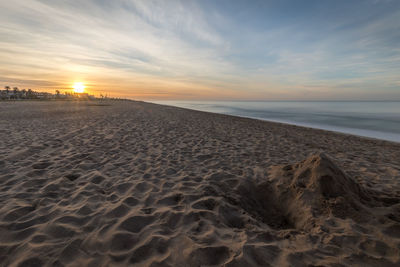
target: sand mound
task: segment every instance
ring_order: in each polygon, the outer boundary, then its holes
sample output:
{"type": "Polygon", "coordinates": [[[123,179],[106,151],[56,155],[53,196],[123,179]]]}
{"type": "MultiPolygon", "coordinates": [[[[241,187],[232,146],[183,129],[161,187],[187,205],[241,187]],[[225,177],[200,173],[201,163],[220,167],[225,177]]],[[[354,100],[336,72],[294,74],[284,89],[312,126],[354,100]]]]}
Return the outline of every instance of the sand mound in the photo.
{"type": "MultiPolygon", "coordinates": [[[[270,232],[276,235],[266,235],[268,241],[286,239],[296,240],[299,236],[304,235],[311,240],[303,246],[316,245],[320,251],[324,251],[325,247],[333,253],[339,253],[333,246],[338,246],[345,252],[349,247],[358,244],[359,253],[347,255],[345,262],[363,262],[368,265],[377,266],[383,263],[392,267],[392,262],[381,261],[377,258],[391,254],[393,250],[389,248],[387,235],[382,242],[376,237],[378,231],[397,238],[400,220],[400,198],[392,197],[389,201],[381,192],[370,189],[366,189],[346,174],[324,153],[315,154],[300,162],[289,165],[271,166],[268,177],[262,181],[251,178],[240,180],[234,190],[228,191],[223,182],[219,182],[220,193],[224,195],[224,200],[231,205],[229,211],[220,212],[220,216],[225,219],[227,225],[236,228],[250,228],[254,227],[266,229],[270,228],[270,232]],[[249,216],[246,221],[245,214],[249,216]],[[323,240],[323,244],[317,244],[323,240]]],[[[290,264],[301,265],[306,261],[316,262],[312,252],[305,258],[305,253],[291,253],[287,259],[290,264]]],[[[254,260],[263,256],[256,256],[252,250],[250,259],[244,256],[238,257],[232,261],[239,265],[246,264],[257,265],[254,260]]],[[[243,249],[243,253],[250,247],[246,245],[243,249]]],[[[262,255],[271,255],[264,251],[262,255]]],[[[270,258],[262,262],[269,262],[270,258]]]]}
{"type": "Polygon", "coordinates": [[[270,176],[268,182],[261,185],[258,187],[270,187],[270,192],[277,204],[284,213],[287,221],[297,229],[301,229],[308,230],[320,224],[319,220],[323,220],[331,215],[343,219],[350,218],[358,222],[364,221],[368,219],[369,213],[367,208],[361,203],[367,203],[369,199],[368,194],[361,186],[337,167],[328,156],[322,153],[308,157],[308,158],[302,162],[291,165],[272,167],[270,176]]]}
{"type": "Polygon", "coordinates": [[[242,181],[235,192],[235,196],[228,194],[227,200],[238,199],[240,207],[257,219],[276,229],[288,229],[309,230],[318,225],[329,216],[334,216],[342,219],[350,218],[358,222],[366,221],[371,215],[365,204],[371,201],[366,191],[356,182],[339,169],[325,154],[321,153],[309,157],[303,161],[292,165],[276,166],[271,167],[269,177],[264,181],[257,184],[253,179],[242,181]]]}
{"type": "Polygon", "coordinates": [[[271,166],[268,178],[263,182],[257,184],[252,180],[248,180],[241,183],[236,192],[240,197],[240,206],[255,217],[276,229],[288,229],[292,228],[308,231],[322,224],[329,217],[344,219],[349,218],[358,223],[364,223],[375,218],[373,207],[390,206],[400,203],[400,198],[389,198],[384,196],[379,192],[372,189],[366,189],[346,174],[324,153],[320,153],[311,156],[303,161],[291,165],[271,166]]]}

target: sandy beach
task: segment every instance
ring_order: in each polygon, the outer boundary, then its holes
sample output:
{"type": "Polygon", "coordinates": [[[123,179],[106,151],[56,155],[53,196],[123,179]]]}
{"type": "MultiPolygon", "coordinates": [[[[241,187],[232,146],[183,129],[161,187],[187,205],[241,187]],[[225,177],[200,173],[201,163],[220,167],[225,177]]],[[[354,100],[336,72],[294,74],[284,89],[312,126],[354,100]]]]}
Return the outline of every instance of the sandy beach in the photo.
{"type": "Polygon", "coordinates": [[[400,144],[319,130],[134,101],[81,102],[77,101],[16,101],[0,103],[0,266],[279,266],[400,266],[400,144]]]}

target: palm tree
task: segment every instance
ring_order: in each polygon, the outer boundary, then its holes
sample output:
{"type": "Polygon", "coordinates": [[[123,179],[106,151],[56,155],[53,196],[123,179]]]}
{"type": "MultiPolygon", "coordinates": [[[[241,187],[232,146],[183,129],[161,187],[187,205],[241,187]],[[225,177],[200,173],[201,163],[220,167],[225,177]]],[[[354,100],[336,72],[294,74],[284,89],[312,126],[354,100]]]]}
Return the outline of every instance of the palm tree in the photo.
{"type": "Polygon", "coordinates": [[[9,99],[10,98],[9,93],[11,88],[9,87],[11,86],[6,86],[4,87],[5,91],[4,99],[9,99]]]}

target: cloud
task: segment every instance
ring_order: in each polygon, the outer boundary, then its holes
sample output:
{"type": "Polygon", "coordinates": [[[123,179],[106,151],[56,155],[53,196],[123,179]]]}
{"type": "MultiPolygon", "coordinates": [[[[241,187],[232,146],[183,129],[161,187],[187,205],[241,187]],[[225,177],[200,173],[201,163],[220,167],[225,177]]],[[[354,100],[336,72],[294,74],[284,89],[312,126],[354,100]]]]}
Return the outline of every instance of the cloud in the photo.
{"type": "Polygon", "coordinates": [[[7,83],[14,81],[25,86],[48,88],[52,86],[66,88],[76,80],[83,80],[90,85],[94,91],[112,90],[122,96],[134,97],[187,98],[234,98],[245,99],[303,97],[305,93],[310,97],[325,93],[327,97],[347,98],[348,93],[337,89],[349,84],[349,90],[361,95],[378,84],[381,93],[395,94],[399,82],[397,75],[400,69],[400,51],[397,44],[400,39],[396,24],[400,13],[398,2],[352,2],[340,1],[333,3],[306,2],[301,5],[286,1],[254,2],[251,6],[245,1],[201,1],[119,0],[113,1],[97,0],[77,1],[55,0],[20,0],[12,2],[0,1],[0,82],[7,83]]]}

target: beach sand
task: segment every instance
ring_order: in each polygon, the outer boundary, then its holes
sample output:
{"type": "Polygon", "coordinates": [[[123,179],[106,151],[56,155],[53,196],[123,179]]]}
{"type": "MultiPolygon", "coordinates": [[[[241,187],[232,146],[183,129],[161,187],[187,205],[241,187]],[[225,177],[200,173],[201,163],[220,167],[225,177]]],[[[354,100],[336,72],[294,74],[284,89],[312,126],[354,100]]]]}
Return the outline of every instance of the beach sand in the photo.
{"type": "Polygon", "coordinates": [[[0,266],[310,266],[400,266],[400,144],[313,129],[132,101],[78,102],[61,102],[20,101],[0,103],[0,266]]]}

